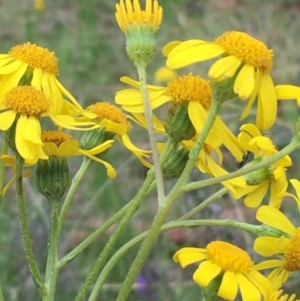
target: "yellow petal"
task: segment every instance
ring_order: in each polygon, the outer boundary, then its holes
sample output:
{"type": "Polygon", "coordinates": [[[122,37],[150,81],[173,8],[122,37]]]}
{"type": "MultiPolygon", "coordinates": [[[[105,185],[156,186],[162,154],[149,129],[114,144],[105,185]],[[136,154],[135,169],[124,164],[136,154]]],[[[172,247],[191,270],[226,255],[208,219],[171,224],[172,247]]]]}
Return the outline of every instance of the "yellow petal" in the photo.
{"type": "Polygon", "coordinates": [[[10,61],[10,63],[5,65],[6,66],[1,66],[0,71],[0,75],[5,75],[10,74],[14,72],[20,68],[23,64],[26,65],[22,60],[13,60],[15,61],[10,61]]]}
{"type": "Polygon", "coordinates": [[[210,67],[209,72],[208,74],[210,78],[215,79],[223,79],[233,77],[239,67],[241,63],[241,61],[235,56],[228,56],[218,60],[210,67]]]}
{"type": "Polygon", "coordinates": [[[253,249],[254,247],[255,252],[263,256],[271,256],[275,254],[282,253],[286,250],[288,244],[289,245],[290,244],[290,240],[285,238],[282,236],[282,238],[278,238],[272,237],[262,236],[264,237],[259,237],[255,239],[253,249]]]}
{"type": "Polygon", "coordinates": [[[234,272],[230,271],[226,271],[223,276],[221,284],[218,291],[218,296],[226,300],[233,300],[236,298],[238,291],[238,283],[234,272]]]}
{"type": "Polygon", "coordinates": [[[177,46],[183,42],[180,41],[174,41],[170,42],[163,47],[162,52],[165,57],[168,57],[169,53],[177,46]]]}
{"type": "Polygon", "coordinates": [[[262,270],[269,269],[277,267],[282,266],[283,262],[283,260],[279,259],[272,259],[270,260],[266,260],[258,264],[257,264],[254,266],[256,270],[262,270]]]}
{"type": "Polygon", "coordinates": [[[262,75],[260,86],[257,111],[256,120],[257,127],[263,130],[267,130],[274,124],[277,114],[277,100],[273,82],[270,75],[262,75]]]}
{"type": "Polygon", "coordinates": [[[17,86],[20,80],[26,71],[28,64],[25,64],[25,63],[21,65],[19,69],[15,70],[13,73],[3,76],[0,82],[1,90],[1,95],[5,95],[8,91],[17,86]]]}
{"type": "Polygon", "coordinates": [[[179,250],[174,254],[173,259],[177,264],[179,262],[182,268],[184,268],[188,265],[201,261],[207,258],[206,250],[201,248],[195,248],[187,247],[179,250]]]}
{"type": "Polygon", "coordinates": [[[166,65],[171,69],[176,69],[190,65],[199,62],[211,59],[220,55],[225,52],[222,47],[213,43],[204,43],[203,41],[199,41],[198,45],[193,44],[188,46],[184,44],[189,42],[184,42],[178,46],[173,49],[170,53],[167,60],[166,65]]]}
{"type": "Polygon", "coordinates": [[[255,190],[248,194],[249,195],[245,198],[244,202],[247,207],[254,208],[258,207],[261,203],[267,192],[269,187],[269,181],[267,180],[257,186],[255,190]]]}
{"type": "Polygon", "coordinates": [[[200,263],[199,267],[198,268],[193,275],[193,280],[203,287],[207,287],[213,279],[219,275],[222,271],[222,268],[214,263],[208,260],[205,261],[200,263]]]}
{"type": "Polygon", "coordinates": [[[235,80],[234,85],[234,92],[242,99],[248,99],[253,91],[254,89],[255,82],[254,71],[254,67],[251,65],[245,64],[241,69],[238,74],[235,80]]]}
{"type": "Polygon", "coordinates": [[[280,230],[293,236],[295,233],[296,229],[292,223],[290,221],[282,212],[277,209],[270,206],[261,206],[258,210],[256,216],[257,220],[273,227],[280,230]]]}
{"type": "Polygon", "coordinates": [[[14,121],[16,116],[16,112],[13,111],[13,110],[10,110],[0,113],[0,130],[5,131],[9,129],[12,125],[14,121]]]}
{"type": "Polygon", "coordinates": [[[261,299],[261,295],[257,288],[242,274],[241,273],[237,273],[236,276],[240,290],[242,298],[243,301],[260,301],[261,299]]]}
{"type": "Polygon", "coordinates": [[[275,87],[275,91],[277,99],[284,100],[296,99],[297,101],[298,106],[300,106],[300,87],[295,86],[291,85],[278,85],[275,87]]]}

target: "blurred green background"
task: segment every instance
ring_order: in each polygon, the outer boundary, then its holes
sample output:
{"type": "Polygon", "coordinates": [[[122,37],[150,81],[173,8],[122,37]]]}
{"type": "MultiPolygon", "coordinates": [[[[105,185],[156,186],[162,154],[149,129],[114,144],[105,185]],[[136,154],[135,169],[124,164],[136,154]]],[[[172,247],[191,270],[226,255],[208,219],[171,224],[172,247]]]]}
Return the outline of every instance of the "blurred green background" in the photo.
{"type": "MultiPolygon", "coordinates": [[[[45,9],[41,11],[34,10],[34,0],[2,0],[0,6],[0,52],[5,53],[15,45],[30,41],[54,51],[59,60],[60,80],[84,106],[100,100],[113,102],[115,93],[125,87],[118,81],[121,76],[126,75],[136,78],[135,68],[126,56],[124,35],[119,29],[115,20],[115,1],[88,0],[75,0],[45,1],[45,9]]],[[[160,4],[164,10],[164,19],[158,37],[158,51],[148,68],[149,82],[155,84],[153,73],[165,62],[160,50],[168,41],[194,38],[211,40],[226,30],[242,30],[263,41],[275,51],[274,80],[276,84],[283,83],[300,84],[299,61],[300,1],[244,0],[214,0],[210,1],[186,0],[161,0],[160,4]]],[[[59,252],[61,256],[73,248],[134,196],[143,180],[146,170],[130,153],[116,143],[105,157],[117,169],[117,179],[108,180],[104,168],[95,164],[89,169],[71,207],[61,238],[59,252]]],[[[129,300],[147,300],[182,301],[199,300],[200,290],[191,278],[195,266],[184,270],[172,261],[172,254],[182,246],[192,246],[203,247],[213,239],[223,239],[234,243],[252,252],[252,237],[237,231],[209,227],[198,229],[178,230],[160,235],[140,276],[140,284],[144,281],[144,291],[136,284],[129,300]]],[[[14,187],[11,188],[0,211],[0,275],[6,300],[31,301],[40,300],[29,273],[22,245],[14,187]]],[[[34,175],[25,182],[27,206],[34,252],[40,268],[44,270],[46,259],[46,252],[49,221],[47,201],[34,188],[34,175]]],[[[59,275],[56,301],[72,300],[112,230],[100,237],[59,275]]],[[[255,210],[245,209],[242,201],[235,201],[227,196],[196,217],[201,218],[233,218],[243,221],[255,222],[255,210]]],[[[293,124],[299,113],[295,102],[280,103],[277,123],[269,133],[280,149],[292,136],[293,124]]],[[[156,209],[156,198],[153,192],[142,205],[132,222],[126,229],[115,247],[115,251],[133,236],[149,228],[156,209]]],[[[137,249],[132,249],[112,272],[98,300],[115,300],[119,288],[137,249]]],[[[213,187],[208,189],[189,193],[179,200],[170,215],[170,219],[180,216],[201,202],[217,189],[213,187]]],[[[244,103],[227,103],[221,114],[236,134],[240,125],[239,119],[244,103]]],[[[147,136],[144,130],[132,128],[131,138],[141,147],[148,148],[147,136]]],[[[293,155],[294,165],[290,170],[290,175],[299,178],[298,164],[299,156],[293,155]]],[[[204,75],[208,65],[203,63],[189,69],[204,75]]],[[[73,176],[81,162],[78,158],[69,160],[73,176]]],[[[285,287],[293,292],[300,283],[297,278],[285,287]]],[[[289,214],[296,208],[290,200],[283,206],[289,214]]],[[[195,171],[191,179],[199,179],[204,176],[195,171]]],[[[255,117],[254,111],[248,120],[253,121],[255,117]]],[[[173,182],[168,182],[165,187],[170,188],[173,182]]],[[[235,162],[228,162],[228,166],[234,166],[235,162]]]]}

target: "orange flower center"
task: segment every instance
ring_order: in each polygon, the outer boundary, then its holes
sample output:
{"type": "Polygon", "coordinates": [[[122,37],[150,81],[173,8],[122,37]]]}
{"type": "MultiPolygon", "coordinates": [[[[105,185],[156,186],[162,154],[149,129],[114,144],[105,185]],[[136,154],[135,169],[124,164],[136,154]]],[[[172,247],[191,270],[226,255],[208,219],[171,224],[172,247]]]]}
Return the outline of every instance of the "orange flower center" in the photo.
{"type": "Polygon", "coordinates": [[[251,267],[253,266],[253,262],[251,260],[250,256],[243,250],[238,247],[226,242],[220,241],[214,241],[206,246],[208,258],[212,261],[217,265],[221,267],[224,272],[228,270],[234,272],[238,272],[242,273],[247,271],[251,267]]]}
{"type": "Polygon", "coordinates": [[[286,270],[291,272],[300,270],[300,227],[298,227],[294,236],[291,241],[291,243],[286,252],[285,255],[286,262],[284,267],[286,270]]]}
{"type": "Polygon", "coordinates": [[[107,102],[98,102],[88,107],[87,109],[96,114],[100,120],[102,120],[106,119],[118,124],[126,124],[127,126],[127,117],[125,113],[119,108],[107,102]]]}
{"type": "Polygon", "coordinates": [[[4,99],[4,103],[7,107],[7,108],[12,110],[20,114],[24,114],[28,116],[38,116],[42,114],[47,112],[50,106],[50,102],[43,93],[32,86],[17,86],[5,94],[4,99]]]}
{"type": "Polygon", "coordinates": [[[208,110],[211,104],[212,98],[212,92],[210,82],[201,78],[199,75],[195,76],[191,73],[187,75],[177,76],[176,78],[169,82],[167,88],[168,92],[174,101],[181,102],[188,102],[192,101],[199,102],[204,108],[208,110]]]}
{"type": "Polygon", "coordinates": [[[233,55],[240,59],[243,63],[251,65],[259,69],[263,72],[268,73],[272,70],[273,62],[273,58],[274,54],[272,49],[268,49],[266,45],[262,42],[254,38],[243,32],[234,31],[230,31],[222,34],[222,35],[215,39],[215,43],[223,47],[228,55],[233,55]]]}
{"type": "Polygon", "coordinates": [[[33,69],[37,68],[43,70],[41,71],[47,72],[56,76],[59,75],[58,63],[58,59],[53,52],[51,52],[47,49],[28,42],[24,44],[15,46],[10,50],[8,54],[14,58],[22,61],[28,64],[29,68],[33,69]]]}
{"type": "Polygon", "coordinates": [[[41,135],[41,139],[43,142],[44,143],[48,143],[52,142],[53,143],[58,147],[65,141],[71,139],[72,137],[72,136],[62,132],[56,131],[43,131],[41,135]]]}

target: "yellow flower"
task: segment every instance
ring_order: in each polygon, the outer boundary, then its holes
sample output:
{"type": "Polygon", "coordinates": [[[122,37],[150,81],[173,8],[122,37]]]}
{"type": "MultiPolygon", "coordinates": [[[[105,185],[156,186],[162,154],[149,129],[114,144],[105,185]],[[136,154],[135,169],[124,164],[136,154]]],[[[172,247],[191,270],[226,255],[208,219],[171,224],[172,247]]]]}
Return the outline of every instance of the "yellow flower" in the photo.
{"type": "Polygon", "coordinates": [[[59,74],[58,64],[58,60],[53,52],[51,52],[47,49],[28,42],[24,44],[15,46],[6,54],[0,54],[0,82],[1,92],[0,100],[11,89],[19,85],[32,85],[38,90],[42,91],[50,101],[50,106],[49,111],[55,115],[66,114],[65,110],[70,107],[74,108],[77,112],[81,112],[81,107],[75,99],[63,86],[56,78],[59,74]],[[67,97],[71,102],[71,103],[63,99],[63,96],[67,97]]]}
{"type": "Polygon", "coordinates": [[[39,120],[41,116],[45,117],[48,116],[55,124],[65,128],[76,129],[76,125],[90,125],[95,123],[87,122],[77,122],[72,116],[54,115],[50,112],[51,102],[42,91],[38,90],[32,86],[17,86],[9,91],[0,101],[0,126],[0,130],[5,131],[12,129],[16,121],[15,136],[15,141],[12,142],[15,146],[19,154],[27,161],[33,161],[39,159],[46,159],[48,158],[43,151],[41,137],[41,126],[39,120]]]}
{"type": "Polygon", "coordinates": [[[41,135],[41,139],[43,143],[43,150],[47,156],[51,157],[52,156],[63,158],[74,156],[83,155],[97,162],[102,164],[106,167],[107,171],[107,175],[111,178],[115,178],[116,173],[113,167],[107,162],[97,157],[99,155],[109,149],[114,141],[112,140],[108,140],[101,144],[89,150],[84,150],[79,148],[79,142],[71,136],[67,134],[60,131],[43,131],[41,135]]]}
{"type": "Polygon", "coordinates": [[[261,129],[266,130],[270,128],[275,122],[277,111],[277,101],[273,81],[270,75],[273,65],[273,50],[268,49],[265,44],[243,32],[233,31],[223,33],[212,42],[208,42],[201,40],[190,40],[179,44],[176,42],[172,44],[169,50],[168,57],[166,65],[171,69],[181,68],[195,63],[204,61],[221,56],[209,69],[209,77],[216,81],[221,81],[227,78],[235,77],[233,89],[236,94],[242,99],[248,99],[248,103],[241,117],[242,120],[249,115],[252,106],[256,99],[258,99],[258,103],[256,119],[257,126],[261,129]]]}
{"type": "Polygon", "coordinates": [[[128,135],[128,132],[131,128],[131,124],[127,121],[127,117],[125,113],[119,108],[107,102],[98,102],[90,106],[86,109],[90,112],[96,115],[96,118],[92,120],[104,128],[109,132],[116,134],[120,142],[141,161],[146,167],[151,167],[150,163],[143,158],[149,158],[148,154],[151,152],[139,148],[134,145],[131,141],[128,135]]]}
{"type": "MultiPolygon", "coordinates": [[[[248,185],[244,188],[237,188],[237,194],[233,197],[238,198],[247,195],[244,201],[246,206],[255,208],[260,205],[268,190],[270,187],[270,200],[269,205],[279,208],[282,202],[282,199],[286,192],[288,184],[286,177],[286,168],[292,164],[290,156],[285,156],[272,164],[266,168],[252,172],[244,176],[248,185]]],[[[256,126],[252,124],[246,124],[241,127],[241,132],[238,138],[244,149],[249,152],[253,153],[254,157],[254,160],[248,164],[254,164],[269,156],[278,152],[277,148],[269,138],[260,134],[260,132],[256,126]]]]}
{"type": "MultiPolygon", "coordinates": [[[[195,76],[190,73],[189,75],[178,76],[168,83],[167,87],[163,87],[148,85],[150,102],[153,110],[168,102],[175,102],[179,104],[186,104],[188,107],[188,112],[189,118],[197,133],[201,132],[205,123],[212,99],[210,82],[203,79],[199,76],[195,76]]],[[[241,161],[244,153],[239,142],[224,123],[218,115],[216,120],[205,142],[210,145],[220,144],[224,144],[227,149],[229,149],[237,161],[241,161]]],[[[127,77],[122,77],[120,81],[132,85],[135,89],[128,89],[117,92],[115,99],[116,103],[122,106],[124,110],[132,113],[138,120],[143,120],[139,113],[144,113],[144,106],[139,83],[127,77]]],[[[157,124],[157,120],[155,117],[154,122],[154,127],[158,129],[161,125],[160,120],[157,124]]]]}
{"type": "Polygon", "coordinates": [[[200,261],[200,263],[193,276],[194,281],[203,287],[207,287],[217,276],[222,275],[222,280],[217,295],[226,300],[235,300],[238,293],[240,291],[243,301],[257,301],[261,300],[261,295],[265,296],[268,291],[272,288],[268,280],[253,267],[253,263],[249,255],[243,250],[229,243],[221,241],[214,241],[207,245],[206,248],[184,248],[179,250],[173,257],[174,261],[179,263],[184,268],[189,265],[200,261]]]}
{"type": "Polygon", "coordinates": [[[266,256],[280,255],[280,259],[272,259],[256,265],[256,269],[260,270],[264,269],[275,268],[268,278],[275,283],[278,288],[284,283],[292,272],[300,270],[300,227],[296,228],[284,214],[279,210],[270,206],[263,206],[258,209],[256,216],[257,220],[282,232],[281,237],[276,237],[262,236],[255,239],[254,244],[254,249],[259,255],[266,256]]]}

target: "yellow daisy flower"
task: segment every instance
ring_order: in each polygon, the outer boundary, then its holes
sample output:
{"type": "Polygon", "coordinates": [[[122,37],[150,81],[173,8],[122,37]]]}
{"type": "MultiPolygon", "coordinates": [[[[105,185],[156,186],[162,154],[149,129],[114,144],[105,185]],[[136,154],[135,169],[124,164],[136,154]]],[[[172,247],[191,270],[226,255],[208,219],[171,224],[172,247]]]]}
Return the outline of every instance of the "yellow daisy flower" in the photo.
{"type": "Polygon", "coordinates": [[[76,109],[77,113],[82,111],[81,107],[75,99],[56,78],[59,74],[58,64],[58,60],[53,52],[51,52],[47,49],[28,42],[24,44],[15,46],[6,54],[0,54],[0,82],[1,92],[0,100],[11,89],[19,85],[33,85],[37,90],[41,90],[51,102],[49,110],[53,115],[60,115],[67,106],[65,103],[70,103],[63,99],[64,96],[71,101],[70,105],[76,109]]]}
{"type": "Polygon", "coordinates": [[[151,164],[143,158],[148,158],[151,151],[144,150],[137,147],[132,143],[130,137],[128,136],[128,132],[131,128],[131,124],[127,121],[127,117],[125,113],[119,108],[107,102],[98,102],[91,105],[86,110],[96,115],[96,117],[93,121],[105,128],[107,132],[116,134],[120,142],[131,152],[147,167],[151,167],[151,164]]]}
{"type": "MultiPolygon", "coordinates": [[[[282,202],[282,199],[286,192],[288,185],[285,172],[287,167],[292,165],[290,156],[286,156],[271,164],[268,168],[259,170],[251,173],[244,176],[248,185],[243,188],[237,188],[237,194],[233,197],[238,198],[247,195],[244,201],[246,206],[255,208],[260,205],[268,190],[270,187],[270,198],[269,205],[279,208],[282,202]]],[[[256,126],[252,124],[246,124],[241,127],[241,132],[238,138],[241,144],[246,151],[253,153],[254,157],[254,160],[247,164],[254,164],[261,161],[262,159],[278,152],[277,148],[269,138],[265,136],[262,136],[260,132],[256,126]]]]}
{"type": "Polygon", "coordinates": [[[201,286],[206,288],[217,276],[222,275],[222,280],[217,293],[218,296],[226,300],[234,300],[240,291],[243,301],[260,301],[262,296],[266,296],[267,292],[272,289],[270,282],[254,268],[254,265],[249,255],[243,250],[229,243],[221,241],[213,241],[204,248],[183,248],[176,252],[173,257],[174,262],[179,262],[182,268],[199,261],[200,263],[193,276],[193,280],[201,286]]]}
{"type": "MultiPolygon", "coordinates": [[[[167,87],[163,87],[148,85],[150,102],[153,110],[168,102],[187,105],[189,118],[197,133],[201,132],[205,123],[212,99],[212,94],[210,82],[203,79],[199,76],[195,76],[190,73],[189,75],[178,76],[168,83],[167,87]]],[[[214,145],[215,143],[224,144],[227,149],[229,149],[237,161],[241,161],[244,153],[239,142],[224,123],[218,115],[214,124],[205,142],[210,145],[214,145]]],[[[142,96],[140,92],[140,83],[127,77],[122,77],[121,81],[131,85],[135,88],[118,91],[116,94],[115,101],[117,104],[121,105],[124,110],[132,113],[138,120],[142,118],[138,115],[144,112],[144,108],[142,96]]],[[[157,124],[154,118],[154,127],[159,128],[162,123],[157,124]]]]}
{"type": "MultiPolygon", "coordinates": [[[[84,126],[94,124],[90,122],[77,122],[72,116],[54,115],[50,112],[51,102],[42,91],[38,90],[32,86],[17,86],[9,91],[0,101],[0,126],[0,130],[6,131],[14,127],[16,121],[15,136],[15,146],[19,154],[27,161],[34,161],[38,159],[46,159],[48,158],[43,151],[42,146],[43,144],[40,137],[41,135],[41,126],[38,118],[48,116],[57,125],[65,128],[74,129],[79,129],[75,126],[82,125],[84,126]]],[[[91,128],[98,127],[98,125],[90,127],[91,128]]]]}
{"type": "Polygon", "coordinates": [[[281,237],[276,237],[262,236],[255,239],[254,244],[254,249],[259,255],[266,256],[280,255],[280,259],[274,259],[268,260],[256,265],[256,269],[259,270],[275,268],[269,276],[268,278],[275,283],[276,286],[280,287],[287,279],[292,272],[300,270],[300,227],[296,228],[286,216],[278,209],[270,206],[263,206],[258,209],[256,216],[257,220],[282,232],[281,237]]]}
{"type": "Polygon", "coordinates": [[[277,111],[277,101],[273,81],[270,75],[273,65],[273,50],[267,48],[265,44],[243,32],[233,31],[223,33],[212,42],[208,42],[201,40],[189,40],[178,45],[178,42],[172,44],[171,51],[169,51],[168,57],[166,65],[171,69],[181,68],[195,63],[204,61],[221,56],[209,69],[209,77],[216,81],[221,81],[227,78],[235,77],[233,89],[236,94],[243,100],[248,100],[248,103],[241,117],[242,120],[249,115],[252,106],[257,98],[258,102],[256,120],[257,125],[260,129],[265,130],[269,129],[275,122],[277,111]]]}
{"type": "Polygon", "coordinates": [[[107,162],[101,159],[97,156],[109,149],[114,141],[112,140],[108,140],[101,144],[89,150],[84,150],[79,147],[79,142],[71,136],[67,134],[60,131],[43,131],[41,135],[41,139],[43,143],[43,150],[47,156],[51,157],[52,156],[63,158],[74,156],[83,155],[97,162],[102,164],[106,167],[107,171],[107,175],[111,178],[115,178],[116,174],[115,169],[107,162]]]}

